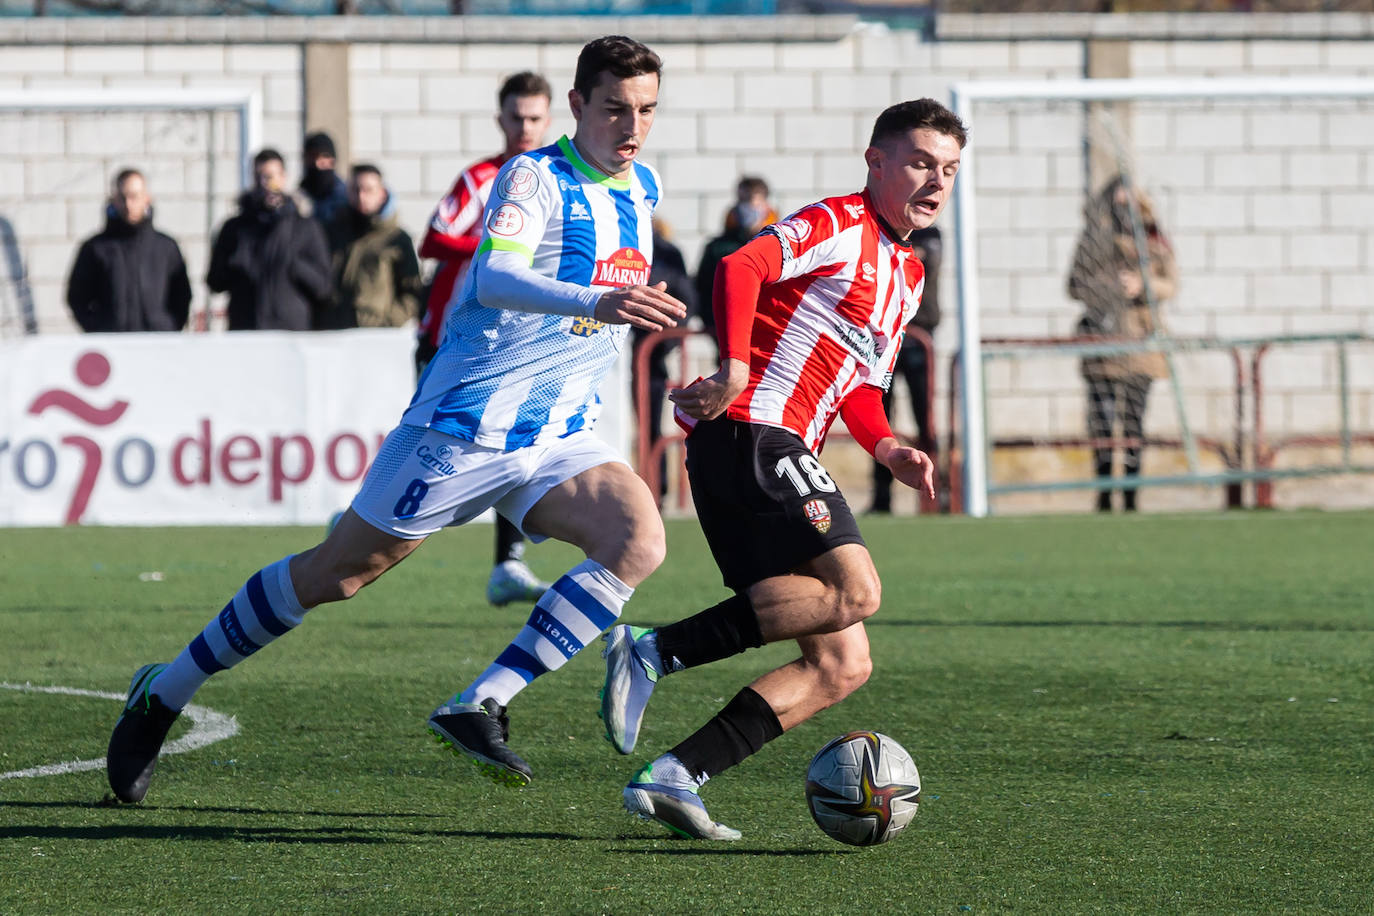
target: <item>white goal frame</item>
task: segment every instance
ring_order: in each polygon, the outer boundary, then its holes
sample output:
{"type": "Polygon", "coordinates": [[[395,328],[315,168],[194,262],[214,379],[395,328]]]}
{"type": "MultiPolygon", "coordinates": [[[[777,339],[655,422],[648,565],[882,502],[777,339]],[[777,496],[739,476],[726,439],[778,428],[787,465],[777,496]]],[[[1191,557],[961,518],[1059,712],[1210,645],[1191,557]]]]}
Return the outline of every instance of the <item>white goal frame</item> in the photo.
{"type": "Polygon", "coordinates": [[[45,112],[78,111],[100,112],[119,111],[147,112],[166,111],[232,111],[238,114],[240,150],[238,155],[240,187],[250,186],[252,177],[252,158],[262,141],[262,101],[259,92],[232,88],[221,89],[191,88],[153,89],[111,89],[0,90],[0,111],[41,111],[45,112]]]}
{"type": "MultiPolygon", "coordinates": [[[[1284,78],[1104,79],[960,82],[951,87],[951,109],[976,130],[972,109],[976,103],[990,101],[1071,101],[1094,102],[1279,99],[1374,99],[1374,79],[1356,78],[1284,78]]],[[[959,311],[963,489],[965,513],[976,518],[988,515],[988,478],[982,363],[975,198],[976,143],[962,151],[959,180],[955,184],[953,196],[956,225],[956,263],[959,311]]]]}
{"type": "MultiPolygon", "coordinates": [[[[262,145],[262,100],[259,91],[238,88],[186,88],[145,89],[100,88],[92,89],[0,90],[0,112],[27,111],[46,113],[77,112],[230,112],[236,114],[238,125],[237,179],[239,188],[251,187],[253,175],[253,157],[262,145]]],[[[211,227],[215,216],[214,197],[215,178],[212,171],[207,177],[207,232],[211,227]]]]}

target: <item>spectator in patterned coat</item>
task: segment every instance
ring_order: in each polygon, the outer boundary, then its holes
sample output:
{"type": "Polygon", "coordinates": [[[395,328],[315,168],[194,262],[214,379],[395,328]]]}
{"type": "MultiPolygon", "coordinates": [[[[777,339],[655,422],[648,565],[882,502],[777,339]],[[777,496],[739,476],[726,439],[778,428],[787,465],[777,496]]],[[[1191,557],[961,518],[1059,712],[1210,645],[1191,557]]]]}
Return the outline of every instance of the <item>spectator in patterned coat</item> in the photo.
{"type": "MultiPolygon", "coordinates": [[[[1077,325],[1077,333],[1140,340],[1155,336],[1162,330],[1158,307],[1175,294],[1179,275],[1171,245],[1157,223],[1151,199],[1118,174],[1085,207],[1085,227],[1078,242],[1068,280],[1068,295],[1084,304],[1084,312],[1077,325]]],[[[1103,441],[1113,439],[1118,418],[1126,445],[1123,449],[1123,473],[1128,479],[1140,474],[1144,430],[1143,425],[1149,389],[1154,378],[1168,377],[1168,365],[1163,353],[1156,351],[1084,357],[1080,368],[1088,390],[1088,429],[1094,443],[1095,472],[1101,480],[1112,478],[1114,448],[1103,441]]],[[[1112,511],[1112,490],[1108,487],[1098,490],[1098,511],[1112,511]]],[[[1136,510],[1136,487],[1123,488],[1123,509],[1136,510]]]]}

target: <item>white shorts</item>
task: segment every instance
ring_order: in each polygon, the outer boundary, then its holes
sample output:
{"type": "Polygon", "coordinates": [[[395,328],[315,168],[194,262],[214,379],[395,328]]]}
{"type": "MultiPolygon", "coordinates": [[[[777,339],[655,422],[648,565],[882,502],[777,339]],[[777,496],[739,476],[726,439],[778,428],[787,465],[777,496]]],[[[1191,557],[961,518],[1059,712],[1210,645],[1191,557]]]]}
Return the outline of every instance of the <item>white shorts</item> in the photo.
{"type": "MultiPolygon", "coordinates": [[[[377,528],[404,539],[417,539],[433,534],[445,527],[464,524],[492,507],[519,528],[528,510],[552,488],[595,466],[613,462],[625,463],[606,442],[584,429],[546,444],[505,451],[477,444],[423,427],[400,425],[386,437],[351,507],[359,516],[377,528]]],[[[541,542],[545,537],[525,532],[532,541],[541,542]]]]}

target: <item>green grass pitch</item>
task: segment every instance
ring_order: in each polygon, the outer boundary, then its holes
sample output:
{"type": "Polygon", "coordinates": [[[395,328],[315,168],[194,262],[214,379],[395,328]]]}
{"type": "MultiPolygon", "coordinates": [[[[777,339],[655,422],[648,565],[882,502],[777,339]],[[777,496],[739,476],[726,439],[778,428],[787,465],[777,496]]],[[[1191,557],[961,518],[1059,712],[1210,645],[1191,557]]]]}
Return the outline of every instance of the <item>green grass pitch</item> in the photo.
{"type": "MultiPolygon", "coordinates": [[[[485,525],[444,533],[353,601],[313,611],[298,631],[206,685],[194,702],[236,717],[240,734],[199,750],[163,758],[144,805],[109,805],[103,770],[0,780],[0,912],[713,913],[1241,913],[1374,912],[1374,514],[1236,514],[1227,515],[861,520],[884,582],[883,607],[868,625],[876,671],[857,695],[799,727],[702,790],[713,816],[745,833],[735,845],[682,841],[620,810],[619,791],[638,765],[690,732],[754,676],[792,657],[788,645],[773,646],[665,680],[649,707],[639,753],[620,758],[603,739],[596,713],[600,652],[587,651],[519,696],[512,706],[512,745],[533,764],[535,781],[520,791],[497,786],[428,740],[428,711],[481,670],[524,622],[525,609],[490,609],[482,599],[492,536],[485,525]],[[923,773],[924,801],[913,825],[889,845],[859,851],[828,840],[809,820],[802,789],[808,759],[831,736],[857,728],[878,729],[905,744],[923,773]]],[[[138,664],[171,658],[256,568],[314,542],[317,529],[67,529],[0,530],[0,681],[121,692],[138,664]]],[[[119,706],[111,700],[0,689],[0,773],[101,756],[119,706]]],[[[629,622],[668,622],[725,596],[694,522],[669,523],[669,559],[628,605],[629,622]]],[[[531,564],[549,578],[578,559],[568,547],[534,547],[531,564]]]]}

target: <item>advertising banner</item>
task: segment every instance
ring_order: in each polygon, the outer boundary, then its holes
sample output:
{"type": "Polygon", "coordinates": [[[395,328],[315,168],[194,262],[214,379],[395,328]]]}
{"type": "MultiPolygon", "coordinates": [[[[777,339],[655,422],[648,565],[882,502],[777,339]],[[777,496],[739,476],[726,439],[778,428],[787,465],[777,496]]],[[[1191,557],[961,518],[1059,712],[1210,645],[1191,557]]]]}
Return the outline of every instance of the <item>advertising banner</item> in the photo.
{"type": "MultiPolygon", "coordinates": [[[[395,426],[414,390],[412,329],[360,329],[319,333],[129,334],[39,336],[0,341],[0,526],[112,525],[319,524],[349,504],[382,439],[395,426]]],[[[597,431],[623,451],[628,443],[628,377],[623,360],[602,386],[603,414],[597,431]]]]}

